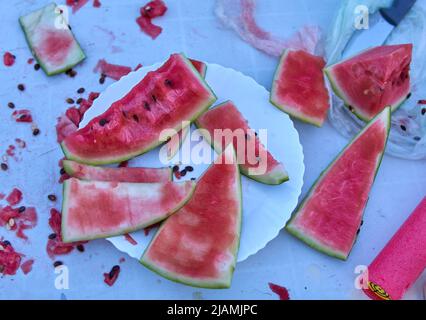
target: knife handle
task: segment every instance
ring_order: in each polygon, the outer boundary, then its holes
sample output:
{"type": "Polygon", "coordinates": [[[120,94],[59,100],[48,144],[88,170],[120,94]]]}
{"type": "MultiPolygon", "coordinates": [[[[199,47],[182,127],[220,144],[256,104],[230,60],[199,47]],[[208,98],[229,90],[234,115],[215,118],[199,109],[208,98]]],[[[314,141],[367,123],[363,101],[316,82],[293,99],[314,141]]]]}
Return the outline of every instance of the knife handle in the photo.
{"type": "Polygon", "coordinates": [[[394,0],[393,5],[389,8],[384,8],[380,9],[380,12],[384,19],[389,23],[395,26],[397,26],[402,20],[408,12],[412,7],[416,1],[417,0],[394,0]]]}

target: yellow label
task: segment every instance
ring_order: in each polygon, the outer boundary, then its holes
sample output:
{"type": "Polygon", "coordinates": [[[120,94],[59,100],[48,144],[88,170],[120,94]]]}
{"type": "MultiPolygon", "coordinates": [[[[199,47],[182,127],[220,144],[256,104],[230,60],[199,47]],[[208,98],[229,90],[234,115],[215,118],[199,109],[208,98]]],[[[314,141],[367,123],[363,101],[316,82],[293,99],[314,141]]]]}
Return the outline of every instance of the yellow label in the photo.
{"type": "Polygon", "coordinates": [[[375,295],[384,300],[391,300],[390,296],[389,295],[383,288],[376,284],[372,282],[369,282],[368,284],[369,288],[375,295]]]}

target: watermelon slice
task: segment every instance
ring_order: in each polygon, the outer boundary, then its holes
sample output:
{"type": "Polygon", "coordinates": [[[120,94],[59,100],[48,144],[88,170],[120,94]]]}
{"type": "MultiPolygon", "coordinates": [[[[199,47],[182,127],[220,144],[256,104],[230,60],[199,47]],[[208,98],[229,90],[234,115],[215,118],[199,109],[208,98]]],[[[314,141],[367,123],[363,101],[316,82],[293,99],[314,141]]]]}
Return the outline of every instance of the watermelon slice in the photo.
{"type": "Polygon", "coordinates": [[[107,111],[91,120],[87,126],[68,136],[61,144],[63,151],[68,159],[88,164],[104,164],[121,162],[146,152],[161,144],[159,138],[162,131],[166,129],[182,130],[182,121],[192,121],[212,105],[216,101],[216,97],[206,83],[188,60],[181,54],[174,54],[157,70],[149,73],[121,99],[113,103],[107,111]]]}
{"type": "Polygon", "coordinates": [[[63,160],[62,163],[64,169],[69,176],[84,180],[89,180],[119,182],[150,183],[172,181],[172,168],[137,168],[123,167],[117,168],[99,167],[81,164],[70,160],[63,160]]]}
{"type": "Polygon", "coordinates": [[[62,234],[64,243],[102,238],[129,233],[154,224],[166,218],[185,204],[191,197],[196,184],[191,181],[180,183],[167,182],[161,183],[133,183],[86,181],[70,178],[64,182],[64,197],[62,213],[62,234]]]}
{"type": "Polygon", "coordinates": [[[326,68],[325,72],[329,79],[334,91],[344,102],[351,112],[364,121],[369,121],[387,106],[391,106],[393,112],[408,98],[410,91],[410,80],[409,73],[412,56],[412,44],[404,44],[402,45],[392,45],[376,47],[368,50],[356,56],[326,68]]]}
{"type": "Polygon", "coordinates": [[[323,69],[326,64],[322,57],[312,55],[304,51],[285,50],[281,57],[272,85],[270,100],[277,107],[292,116],[298,119],[317,126],[321,127],[327,116],[327,112],[329,108],[329,94],[325,84],[323,69]]]}
{"type": "Polygon", "coordinates": [[[205,78],[207,70],[207,66],[204,62],[197,60],[193,59],[189,59],[190,61],[198,72],[200,73],[203,78],[205,78]]]}
{"type": "Polygon", "coordinates": [[[162,224],[160,228],[141,258],[141,263],[153,271],[171,280],[183,283],[191,286],[209,288],[227,288],[231,285],[232,276],[236,263],[241,227],[241,214],[242,206],[240,177],[233,148],[229,146],[213,165],[208,169],[200,179],[192,198],[187,204],[162,224]]]}
{"type": "Polygon", "coordinates": [[[167,159],[169,160],[173,158],[177,153],[184,142],[187,136],[190,131],[190,126],[186,126],[181,129],[177,135],[176,133],[166,145],[167,149],[167,159]]]}
{"type": "Polygon", "coordinates": [[[201,131],[207,141],[209,141],[217,152],[221,152],[224,148],[224,144],[232,142],[236,151],[241,173],[259,182],[271,185],[279,185],[289,180],[288,175],[283,165],[276,160],[264,147],[260,141],[241,114],[233,102],[228,101],[213,108],[202,115],[195,122],[199,128],[206,129],[208,133],[201,131]],[[250,139],[254,139],[254,154],[250,157],[249,149],[250,139]],[[223,130],[224,135],[219,135],[215,134],[215,130],[223,130]],[[240,141],[244,141],[244,145],[242,148],[240,141]],[[212,143],[212,137],[214,137],[214,143],[212,143]]]}
{"type": "Polygon", "coordinates": [[[354,244],[362,219],[363,213],[367,203],[369,193],[380,165],[386,145],[390,127],[390,107],[386,108],[363,129],[329,166],[321,175],[313,186],[304,200],[287,223],[286,227],[287,231],[313,248],[339,259],[346,260],[354,244]]]}
{"type": "Polygon", "coordinates": [[[85,55],[78,43],[74,37],[61,9],[54,3],[52,3],[44,7],[25,16],[20,17],[19,20],[29,46],[34,56],[47,75],[55,75],[67,71],[85,59],[85,55]]]}

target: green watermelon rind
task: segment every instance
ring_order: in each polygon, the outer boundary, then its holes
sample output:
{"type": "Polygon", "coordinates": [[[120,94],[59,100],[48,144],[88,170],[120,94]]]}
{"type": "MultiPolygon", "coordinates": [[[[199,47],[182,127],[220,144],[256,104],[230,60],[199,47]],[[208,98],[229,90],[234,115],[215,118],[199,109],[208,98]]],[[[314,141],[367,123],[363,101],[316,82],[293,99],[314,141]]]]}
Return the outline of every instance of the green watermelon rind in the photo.
{"type": "MultiPolygon", "coordinates": [[[[350,142],[335,158],[320,175],[314,183],[303,200],[293,213],[289,221],[286,223],[285,230],[289,233],[305,243],[309,246],[318,251],[339,259],[346,261],[349,256],[350,252],[347,254],[333,250],[317,242],[317,240],[307,235],[300,231],[295,227],[292,226],[292,222],[309,199],[311,194],[315,189],[317,185],[328,172],[331,167],[333,166],[343,153],[351,147],[354,141],[362,135],[377,119],[386,115],[387,119],[384,122],[387,134],[384,148],[379,157],[376,166],[372,184],[374,182],[381,164],[388,139],[391,125],[391,112],[390,107],[387,107],[369,122],[350,142]]],[[[361,216],[363,216],[367,203],[366,203],[361,216]]],[[[354,242],[355,244],[356,239],[355,237],[354,242]]]]}
{"type": "MultiPolygon", "coordinates": [[[[150,263],[150,261],[144,258],[145,255],[165,224],[166,220],[162,223],[159,229],[145,250],[140,259],[140,263],[150,270],[171,281],[182,284],[194,287],[210,289],[228,289],[231,285],[233,272],[234,272],[237,261],[237,255],[239,250],[240,242],[240,238],[242,226],[242,194],[241,175],[237,165],[236,173],[238,181],[237,183],[238,189],[238,197],[240,205],[238,217],[239,217],[239,222],[237,226],[237,230],[238,240],[237,244],[234,249],[233,252],[235,258],[234,263],[231,267],[229,271],[228,276],[217,280],[195,281],[187,277],[182,277],[176,274],[168,272],[156,267],[155,264],[150,263]]],[[[236,161],[236,156],[233,146],[232,149],[234,161],[236,161]]]]}
{"type": "MultiPolygon", "coordinates": [[[[301,121],[306,123],[311,124],[317,127],[322,127],[323,121],[318,120],[317,118],[311,117],[299,112],[288,106],[283,104],[280,104],[276,96],[276,90],[274,90],[274,84],[272,87],[270,94],[270,103],[276,107],[280,110],[297,119],[301,121]]],[[[273,84],[278,80],[281,69],[282,70],[285,59],[290,50],[286,49],[283,53],[280,59],[280,62],[275,72],[273,80],[273,84]]]]}
{"type": "MultiPolygon", "coordinates": [[[[348,99],[343,92],[341,88],[338,84],[333,74],[333,67],[341,63],[339,62],[328,67],[323,70],[330,83],[334,93],[343,101],[346,108],[358,118],[364,122],[368,122],[374,118],[370,118],[369,116],[364,114],[354,106],[348,103],[348,99]],[[349,107],[352,106],[352,108],[349,107]]],[[[392,112],[396,111],[407,99],[407,95],[405,95],[394,104],[389,106],[392,112]]]]}
{"type": "MultiPolygon", "coordinates": [[[[290,180],[288,173],[284,168],[282,164],[280,164],[273,169],[270,174],[264,175],[249,175],[248,170],[246,170],[239,164],[240,171],[243,175],[252,180],[258,182],[268,185],[280,185],[290,180]],[[276,175],[272,173],[277,170],[276,175]]],[[[217,153],[221,153],[222,151],[220,147],[213,143],[211,139],[210,140],[210,135],[203,134],[203,130],[205,130],[201,124],[196,119],[194,123],[198,129],[202,129],[201,133],[206,140],[217,153]]],[[[219,108],[230,101],[226,101],[218,105],[211,109],[219,108]]]]}
{"type": "MultiPolygon", "coordinates": [[[[79,43],[75,37],[72,31],[70,30],[76,45],[76,55],[73,55],[72,58],[75,59],[73,62],[65,64],[63,67],[56,69],[52,71],[46,66],[42,59],[38,56],[33,48],[33,44],[31,40],[31,36],[28,34],[27,29],[25,25],[23,20],[25,16],[21,16],[19,19],[20,26],[24,33],[25,38],[28,45],[32,54],[35,58],[42,69],[48,76],[52,76],[63,73],[69,70],[75,66],[83,61],[86,57],[86,56],[79,43]]],[[[45,6],[53,5],[57,6],[55,2],[45,6]]],[[[69,57],[67,60],[71,58],[69,57]]]]}
{"type": "MultiPolygon", "coordinates": [[[[102,169],[102,167],[98,167],[85,164],[78,163],[74,161],[70,160],[63,160],[62,164],[64,169],[66,173],[72,177],[75,177],[75,170],[74,171],[73,165],[76,164],[87,167],[92,167],[95,169],[102,169]]],[[[148,170],[151,169],[156,169],[167,170],[169,175],[169,181],[173,181],[173,175],[172,168],[171,167],[167,167],[163,168],[139,168],[148,170]]],[[[92,179],[88,178],[80,177],[76,177],[77,178],[81,180],[85,180],[89,181],[92,179]]]]}
{"type": "Polygon", "coordinates": [[[139,230],[156,224],[166,219],[170,216],[176,212],[186,204],[191,198],[195,189],[196,185],[195,181],[191,183],[191,189],[187,196],[172,210],[164,214],[164,216],[150,221],[146,223],[140,224],[133,227],[121,229],[116,232],[105,234],[100,235],[83,237],[79,238],[68,238],[66,231],[65,219],[67,212],[67,204],[68,194],[70,191],[68,186],[69,184],[68,180],[65,180],[63,184],[63,192],[62,215],[63,215],[61,223],[62,241],[65,243],[70,243],[78,241],[87,241],[118,236],[134,232],[139,230]]]}
{"type": "MultiPolygon", "coordinates": [[[[149,145],[142,149],[134,152],[131,152],[119,157],[115,157],[103,158],[98,160],[94,159],[85,159],[75,155],[67,149],[68,148],[65,146],[66,138],[60,145],[67,159],[76,161],[82,163],[92,165],[100,165],[116,163],[122,162],[131,159],[135,157],[146,153],[165,143],[159,139],[155,140],[149,145]]],[[[176,127],[172,128],[178,133],[182,128],[182,121],[188,121],[192,123],[212,105],[217,101],[217,96],[204,79],[187,58],[181,53],[182,58],[187,65],[192,71],[194,75],[198,78],[205,88],[211,92],[211,97],[206,103],[201,105],[193,109],[198,109],[198,110],[191,119],[182,119],[176,127]]]]}

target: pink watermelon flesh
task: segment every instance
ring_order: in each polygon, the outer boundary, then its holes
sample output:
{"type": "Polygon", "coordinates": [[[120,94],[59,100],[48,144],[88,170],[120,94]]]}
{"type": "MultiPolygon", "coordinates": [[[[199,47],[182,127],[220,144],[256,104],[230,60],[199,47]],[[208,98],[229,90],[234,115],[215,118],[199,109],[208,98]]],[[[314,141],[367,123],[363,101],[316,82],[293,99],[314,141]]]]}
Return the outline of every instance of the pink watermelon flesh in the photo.
{"type": "Polygon", "coordinates": [[[184,142],[187,136],[190,131],[190,126],[184,126],[175,136],[174,135],[168,143],[167,141],[167,156],[168,160],[172,159],[177,153],[184,142]]]}
{"type": "Polygon", "coordinates": [[[113,103],[107,111],[91,120],[85,127],[67,137],[61,144],[63,151],[68,159],[88,164],[100,164],[115,163],[123,161],[146,152],[162,143],[159,139],[161,131],[167,129],[181,130],[183,121],[192,121],[216,101],[215,95],[182,54],[174,54],[157,70],[149,73],[121,99],[113,103]]]}
{"type": "Polygon", "coordinates": [[[286,229],[292,234],[314,248],[327,254],[341,259],[346,260],[353,246],[361,223],[363,212],[367,203],[368,197],[383,155],[386,144],[390,126],[390,108],[386,108],[362,130],[360,134],[352,141],[321,175],[291,219],[287,224],[286,229]]]}
{"type": "Polygon", "coordinates": [[[327,116],[327,112],[329,108],[329,96],[328,91],[325,85],[323,70],[326,64],[323,58],[301,51],[286,50],[282,56],[273,81],[270,99],[272,103],[285,112],[301,120],[321,127],[327,116]]]}
{"type": "Polygon", "coordinates": [[[241,228],[241,192],[240,177],[233,147],[229,146],[219,158],[222,162],[213,164],[200,179],[191,200],[170,218],[164,222],[141,258],[141,263],[150,269],[171,280],[198,287],[213,288],[226,288],[230,286],[233,272],[235,267],[241,228]]]}
{"type": "Polygon", "coordinates": [[[132,183],[89,181],[84,181],[73,178],[64,181],[64,198],[62,216],[62,234],[64,242],[72,242],[119,235],[132,232],[154,224],[166,218],[185,204],[191,196],[195,186],[194,182],[175,183],[171,182],[157,183],[132,183]]]}
{"type": "Polygon", "coordinates": [[[195,68],[200,74],[204,79],[206,74],[207,69],[207,65],[203,62],[198,60],[193,59],[189,59],[189,60],[193,65],[195,68]]]}
{"type": "Polygon", "coordinates": [[[409,73],[412,56],[412,44],[406,44],[402,45],[394,45],[375,47],[347,60],[328,67],[325,71],[331,83],[335,93],[339,96],[354,114],[366,121],[370,120],[387,106],[391,106],[392,112],[399,107],[407,98],[410,92],[410,80],[409,73]]]}
{"type": "Polygon", "coordinates": [[[172,181],[172,172],[171,168],[137,168],[125,167],[115,168],[99,167],[81,164],[70,160],[63,160],[63,167],[67,174],[73,177],[83,180],[87,180],[119,182],[149,183],[160,182],[172,181]]]}
{"type": "Polygon", "coordinates": [[[289,180],[288,175],[283,165],[276,160],[264,147],[251,129],[246,121],[231,100],[224,103],[213,108],[202,115],[196,120],[196,124],[199,128],[206,129],[210,135],[205,137],[210,143],[213,137],[214,139],[213,147],[219,152],[224,149],[225,145],[232,141],[237,154],[238,163],[240,166],[241,173],[255,180],[266,184],[277,185],[289,180]],[[254,139],[254,154],[250,151],[250,139],[254,139]],[[226,130],[223,135],[214,134],[216,130],[226,130]],[[260,157],[265,154],[265,157],[260,157]]]}

